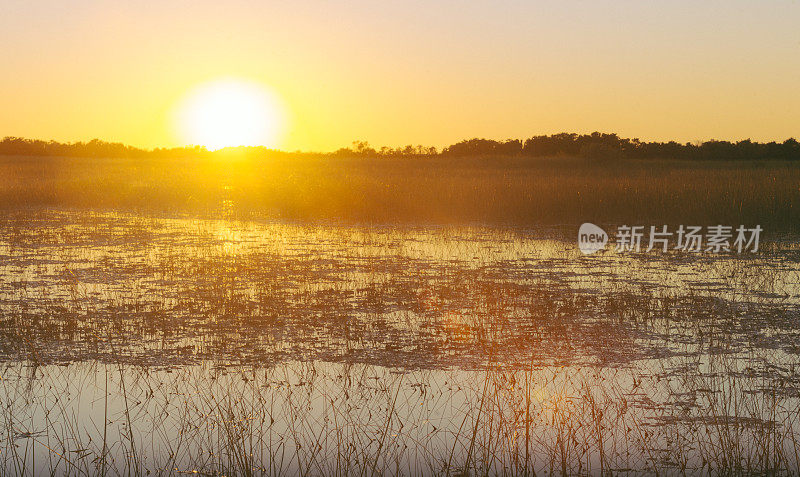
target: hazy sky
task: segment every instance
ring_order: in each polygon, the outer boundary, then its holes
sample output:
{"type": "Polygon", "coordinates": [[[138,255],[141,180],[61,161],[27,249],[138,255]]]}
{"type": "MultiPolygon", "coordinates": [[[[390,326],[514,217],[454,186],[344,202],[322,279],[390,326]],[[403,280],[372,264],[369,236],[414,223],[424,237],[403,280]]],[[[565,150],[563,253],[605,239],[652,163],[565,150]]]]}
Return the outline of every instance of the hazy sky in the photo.
{"type": "Polygon", "coordinates": [[[180,145],[171,117],[175,105],[191,87],[225,76],[264,83],[282,98],[292,117],[280,148],[330,150],[360,138],[376,145],[423,144],[441,146],[469,137],[507,138],[559,132],[617,132],[626,137],[690,141],[714,138],[768,140],[800,137],[800,1],[491,1],[291,1],[111,1],[1,0],[0,9],[0,134],[71,141],[98,138],[148,147],[180,145]]]}

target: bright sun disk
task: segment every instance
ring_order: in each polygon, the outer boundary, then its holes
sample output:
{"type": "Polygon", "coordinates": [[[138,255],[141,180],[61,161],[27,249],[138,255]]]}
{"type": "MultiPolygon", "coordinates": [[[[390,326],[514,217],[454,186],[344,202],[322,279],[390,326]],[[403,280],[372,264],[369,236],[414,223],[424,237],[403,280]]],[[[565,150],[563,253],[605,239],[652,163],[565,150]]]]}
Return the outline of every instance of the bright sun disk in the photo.
{"type": "Polygon", "coordinates": [[[181,139],[188,144],[201,145],[211,150],[232,146],[258,146],[277,147],[284,124],[284,116],[278,100],[266,87],[254,82],[235,79],[228,79],[204,84],[189,92],[178,106],[176,121],[181,139]]]}

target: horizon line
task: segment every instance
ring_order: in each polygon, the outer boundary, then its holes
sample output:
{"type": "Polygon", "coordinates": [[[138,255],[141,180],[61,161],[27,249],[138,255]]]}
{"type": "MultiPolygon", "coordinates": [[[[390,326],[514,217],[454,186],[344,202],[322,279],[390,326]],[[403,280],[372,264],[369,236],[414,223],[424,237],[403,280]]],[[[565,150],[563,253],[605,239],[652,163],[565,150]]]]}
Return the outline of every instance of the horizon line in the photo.
{"type": "Polygon", "coordinates": [[[127,144],[123,142],[97,138],[64,142],[54,139],[47,139],[8,135],[1,136],[0,144],[5,144],[9,141],[22,141],[27,143],[73,147],[88,146],[94,144],[99,145],[121,147],[133,152],[150,153],[165,151],[195,151],[213,153],[237,150],[258,149],[277,153],[294,154],[312,154],[329,155],[347,151],[358,152],[371,151],[377,153],[399,152],[409,148],[426,150],[422,155],[440,154],[455,146],[473,142],[495,143],[499,145],[517,143],[524,145],[528,140],[539,139],[563,138],[570,136],[580,139],[596,138],[600,139],[615,138],[619,141],[628,143],[658,145],[676,144],[680,146],[699,146],[710,143],[725,143],[733,145],[748,143],[755,145],[784,144],[797,140],[793,135],[782,140],[754,141],[749,138],[736,140],[711,138],[704,140],[687,141],[669,140],[645,140],[635,137],[623,137],[618,134],[595,131],[590,133],[563,132],[550,134],[538,134],[522,138],[493,139],[477,136],[463,139],[443,147],[429,146],[411,143],[401,146],[373,145],[364,140],[352,140],[350,145],[331,150],[321,151],[296,149],[292,150],[268,146],[264,144],[254,145],[231,145],[213,149],[201,144],[187,144],[183,145],[146,147],[127,144]]]}

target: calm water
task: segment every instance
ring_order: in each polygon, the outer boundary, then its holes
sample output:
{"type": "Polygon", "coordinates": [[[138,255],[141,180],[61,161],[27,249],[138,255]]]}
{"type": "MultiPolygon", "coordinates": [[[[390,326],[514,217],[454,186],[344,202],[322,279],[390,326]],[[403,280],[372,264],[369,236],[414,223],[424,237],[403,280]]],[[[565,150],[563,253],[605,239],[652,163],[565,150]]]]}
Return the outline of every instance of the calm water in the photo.
{"type": "Polygon", "coordinates": [[[3,217],[0,226],[0,362],[2,367],[0,464],[7,474],[69,473],[74,475],[191,472],[247,474],[455,473],[467,468],[476,473],[554,472],[558,473],[645,472],[658,468],[688,472],[797,470],[800,435],[798,357],[800,350],[800,252],[798,237],[766,235],[758,253],[746,255],[670,253],[580,255],[575,242],[577,228],[389,227],[154,218],[69,211],[39,211],[3,217]]]}

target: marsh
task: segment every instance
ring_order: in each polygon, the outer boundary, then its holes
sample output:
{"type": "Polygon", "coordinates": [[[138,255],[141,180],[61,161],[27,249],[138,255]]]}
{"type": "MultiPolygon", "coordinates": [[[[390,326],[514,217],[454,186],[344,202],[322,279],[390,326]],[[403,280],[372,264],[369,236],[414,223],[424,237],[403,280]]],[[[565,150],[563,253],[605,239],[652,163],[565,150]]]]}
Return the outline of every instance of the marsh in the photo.
{"type": "MultiPolygon", "coordinates": [[[[158,180],[146,176],[139,196],[109,189],[114,177],[91,171],[80,192],[51,196],[47,205],[20,194],[31,206],[4,211],[0,228],[0,307],[2,338],[2,469],[9,474],[121,475],[196,472],[217,475],[330,474],[475,474],[668,472],[785,473],[798,469],[800,314],[800,243],[792,223],[767,223],[758,253],[618,252],[613,247],[588,257],[577,249],[577,225],[547,221],[546,211],[517,222],[482,224],[451,215],[438,223],[425,214],[425,207],[442,207],[443,201],[420,204],[421,217],[383,222],[346,217],[286,217],[238,200],[254,179],[248,174],[211,181],[215,210],[151,199],[157,190],[188,198],[187,180],[201,168],[158,180]],[[111,202],[125,196],[139,202],[81,204],[101,188],[111,202]],[[142,209],[149,202],[171,207],[142,209]]],[[[794,215],[795,191],[788,188],[768,206],[756,197],[736,210],[757,206],[794,215]]],[[[45,186],[47,191],[64,191],[81,173],[71,173],[45,186]]],[[[452,180],[485,184],[486,170],[470,171],[452,180]]],[[[394,212],[373,195],[372,218],[394,212]]],[[[738,180],[744,172],[707,168],[705,173],[738,180]]],[[[578,181],[568,168],[545,172],[578,181]]],[[[409,183],[427,174],[402,168],[409,183]]],[[[341,184],[356,196],[364,181],[341,184]]],[[[31,163],[6,161],[26,174],[31,163]]],[[[375,184],[384,179],[374,172],[363,176],[375,184]]],[[[30,180],[23,188],[36,195],[38,184],[30,180]]],[[[651,217],[659,217],[661,204],[651,204],[651,217]]],[[[738,193],[718,180],[713,187],[738,193]]],[[[628,184],[633,178],[616,176],[615,183],[628,184]]],[[[676,191],[696,190],[684,181],[676,191]]]]}

